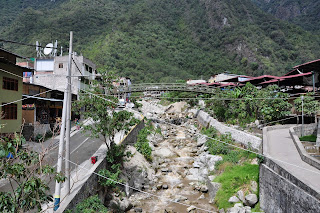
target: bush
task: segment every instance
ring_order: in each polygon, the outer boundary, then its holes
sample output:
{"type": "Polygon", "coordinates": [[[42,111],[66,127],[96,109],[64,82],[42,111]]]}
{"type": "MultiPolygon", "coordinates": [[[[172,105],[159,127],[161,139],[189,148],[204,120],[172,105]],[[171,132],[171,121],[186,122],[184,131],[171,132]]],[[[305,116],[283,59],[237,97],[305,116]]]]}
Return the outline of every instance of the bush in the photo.
{"type": "Polygon", "coordinates": [[[309,136],[304,136],[299,138],[301,142],[302,141],[315,142],[316,142],[317,138],[317,136],[313,135],[307,135],[309,136]]]}
{"type": "Polygon", "coordinates": [[[153,129],[153,127],[150,121],[149,120],[146,124],[146,126],[141,130],[140,131],[137,138],[137,142],[136,142],[135,146],[138,152],[140,152],[148,161],[152,161],[152,157],[151,156],[152,150],[150,146],[149,147],[149,142],[147,138],[147,137],[151,132],[153,129]]]}
{"type": "Polygon", "coordinates": [[[98,212],[103,213],[108,213],[108,208],[103,205],[97,195],[96,195],[88,198],[79,203],[76,207],[76,213],[94,213],[98,212]]]}

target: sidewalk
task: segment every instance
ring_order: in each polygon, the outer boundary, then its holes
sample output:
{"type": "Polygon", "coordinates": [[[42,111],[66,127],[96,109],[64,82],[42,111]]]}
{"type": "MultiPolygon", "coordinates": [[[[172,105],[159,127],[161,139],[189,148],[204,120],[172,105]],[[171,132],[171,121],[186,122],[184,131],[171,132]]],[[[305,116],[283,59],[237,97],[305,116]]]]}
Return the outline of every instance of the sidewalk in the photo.
{"type": "Polygon", "coordinates": [[[279,165],[301,181],[314,190],[320,194],[320,171],[314,167],[302,161],[300,156],[289,133],[289,128],[285,129],[281,129],[271,130],[267,132],[267,139],[268,143],[266,144],[267,148],[267,153],[264,153],[267,157],[270,156],[272,160],[273,160],[279,165]]]}

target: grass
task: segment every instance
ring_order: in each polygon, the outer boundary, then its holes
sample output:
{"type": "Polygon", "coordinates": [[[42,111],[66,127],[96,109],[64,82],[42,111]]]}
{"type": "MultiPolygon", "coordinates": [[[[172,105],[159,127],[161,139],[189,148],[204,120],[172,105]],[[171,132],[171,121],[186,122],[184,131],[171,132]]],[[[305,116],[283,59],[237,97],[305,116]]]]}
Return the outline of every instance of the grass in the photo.
{"type": "Polygon", "coordinates": [[[220,189],[217,193],[215,200],[217,205],[219,209],[224,207],[224,209],[229,208],[233,206],[234,205],[228,202],[229,198],[235,195],[239,190],[243,189],[246,191],[247,186],[252,180],[258,182],[259,176],[259,165],[252,165],[248,163],[243,164],[245,165],[228,165],[223,173],[214,179],[215,182],[218,182],[222,184],[221,188],[220,189]]]}
{"type": "MultiPolygon", "coordinates": [[[[238,191],[242,189],[245,193],[249,194],[250,182],[255,180],[258,184],[259,174],[259,165],[254,165],[250,164],[252,159],[259,158],[256,154],[243,150],[232,147],[228,144],[237,145],[232,138],[230,134],[221,134],[213,127],[206,128],[208,129],[202,128],[201,133],[218,140],[211,139],[206,142],[208,149],[209,153],[213,155],[218,155],[222,156],[223,160],[216,162],[215,167],[215,174],[218,175],[214,180],[214,182],[218,182],[222,184],[221,188],[218,191],[215,199],[217,207],[220,209],[222,208],[226,209],[231,207],[234,205],[228,202],[229,198],[235,195],[238,191]],[[221,142],[222,141],[228,143],[226,144],[221,142]]],[[[261,211],[258,203],[254,209],[256,211],[261,211]]]]}
{"type": "Polygon", "coordinates": [[[308,136],[303,136],[299,138],[301,142],[302,141],[315,142],[316,142],[317,136],[313,135],[306,135],[308,136]]]}

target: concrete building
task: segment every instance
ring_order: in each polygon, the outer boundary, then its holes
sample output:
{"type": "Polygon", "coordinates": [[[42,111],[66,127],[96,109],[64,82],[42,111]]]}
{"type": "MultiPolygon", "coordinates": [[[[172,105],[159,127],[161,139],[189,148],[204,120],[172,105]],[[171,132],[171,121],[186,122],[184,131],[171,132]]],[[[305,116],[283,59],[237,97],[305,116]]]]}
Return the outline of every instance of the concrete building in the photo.
{"type": "MultiPolygon", "coordinates": [[[[35,60],[35,70],[32,83],[44,86],[48,88],[61,91],[65,90],[67,82],[66,77],[67,73],[68,61],[69,56],[68,55],[64,56],[59,56],[52,58],[39,58],[35,60]]],[[[72,63],[71,74],[73,77],[71,78],[72,86],[72,93],[77,95],[80,88],[81,89],[86,89],[90,84],[90,82],[96,78],[96,65],[91,61],[82,56],[73,56],[74,62],[72,63]]]]}
{"type": "Polygon", "coordinates": [[[0,48],[0,103],[1,107],[0,109],[1,113],[0,120],[0,134],[4,134],[18,132],[20,131],[22,122],[22,102],[20,101],[14,103],[10,103],[22,99],[23,84],[22,77],[24,72],[30,72],[30,69],[21,67],[16,64],[16,59],[22,57],[8,51],[0,48]]]}

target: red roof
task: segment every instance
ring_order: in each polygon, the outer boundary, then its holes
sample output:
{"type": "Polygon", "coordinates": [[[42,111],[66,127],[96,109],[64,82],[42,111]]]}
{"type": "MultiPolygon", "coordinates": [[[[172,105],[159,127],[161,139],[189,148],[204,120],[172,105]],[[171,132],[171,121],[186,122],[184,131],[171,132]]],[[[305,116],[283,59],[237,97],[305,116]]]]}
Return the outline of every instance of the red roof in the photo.
{"type": "Polygon", "coordinates": [[[312,64],[313,63],[320,62],[320,59],[316,59],[318,60],[311,61],[300,65],[298,65],[292,68],[296,69],[306,65],[312,64]]]}
{"type": "Polygon", "coordinates": [[[307,72],[309,73],[304,73],[293,75],[279,77],[276,79],[271,80],[260,83],[261,84],[275,83],[276,82],[285,80],[293,78],[296,78],[309,75],[312,75],[312,72],[307,72]]]}

